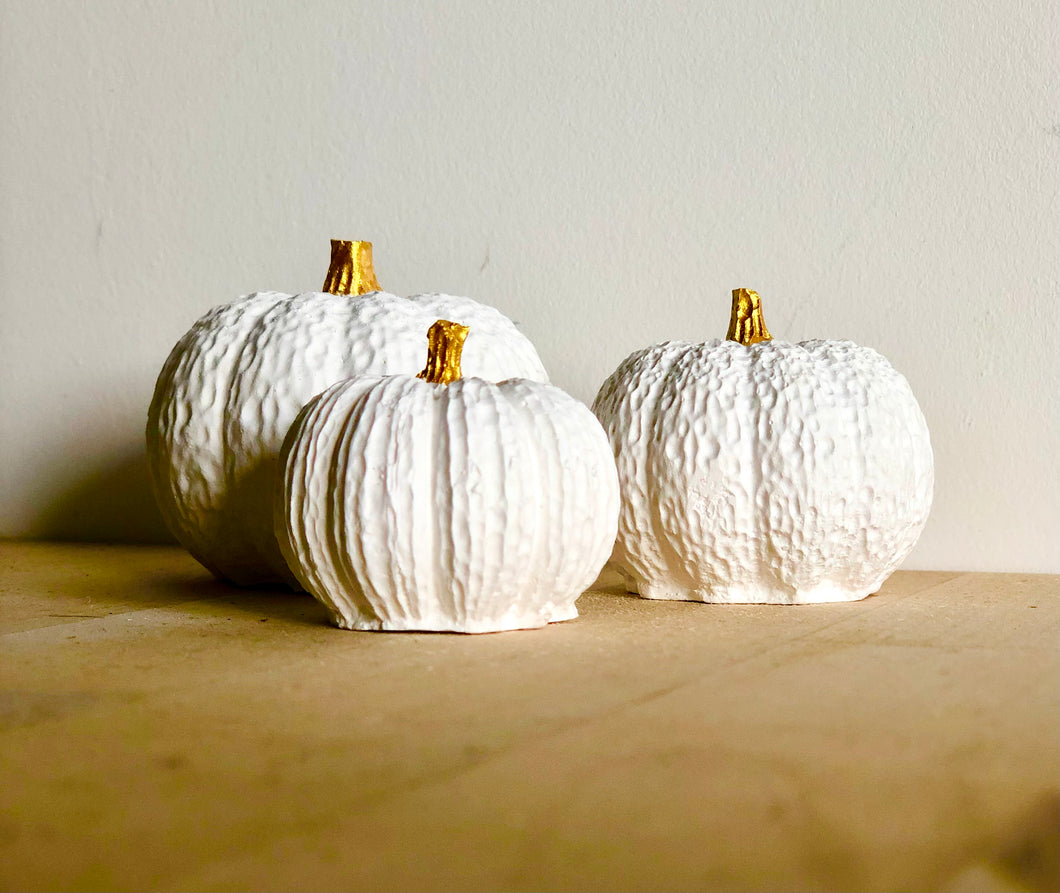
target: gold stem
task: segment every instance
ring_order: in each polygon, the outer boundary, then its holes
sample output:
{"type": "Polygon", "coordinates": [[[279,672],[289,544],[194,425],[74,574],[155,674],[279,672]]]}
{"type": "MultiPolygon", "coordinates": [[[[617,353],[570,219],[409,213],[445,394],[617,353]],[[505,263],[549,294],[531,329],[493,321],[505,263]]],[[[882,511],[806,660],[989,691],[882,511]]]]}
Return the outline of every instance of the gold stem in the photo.
{"type": "Polygon", "coordinates": [[[755,291],[744,288],[732,290],[732,308],[730,322],[726,340],[736,341],[745,346],[773,339],[765,325],[759,295],[755,291]]]}
{"type": "Polygon", "coordinates": [[[381,290],[374,271],[372,256],[372,243],[365,241],[352,241],[331,239],[331,262],[322,290],[337,295],[361,295],[381,290]]]}
{"type": "Polygon", "coordinates": [[[428,382],[447,385],[462,378],[460,363],[464,343],[470,327],[445,320],[438,320],[430,328],[427,335],[428,341],[428,355],[426,367],[416,376],[428,382]]]}

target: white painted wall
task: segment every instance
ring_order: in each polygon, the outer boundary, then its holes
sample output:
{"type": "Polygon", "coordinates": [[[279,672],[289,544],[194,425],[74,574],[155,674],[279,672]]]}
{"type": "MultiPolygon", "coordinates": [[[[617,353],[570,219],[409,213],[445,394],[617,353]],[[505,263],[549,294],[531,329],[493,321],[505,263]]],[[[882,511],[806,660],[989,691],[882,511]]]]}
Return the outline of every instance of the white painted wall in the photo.
{"type": "Polygon", "coordinates": [[[521,322],[559,384],[586,401],[627,352],[656,340],[723,337],[732,286],[757,288],[776,338],[844,337],[879,348],[909,378],[932,428],[938,474],[934,515],[907,567],[1060,571],[1057,384],[1060,148],[1057,5],[1050,0],[1016,3],[723,0],[712,2],[377,2],[257,0],[81,3],[0,0],[0,419],[0,535],[139,540],[165,537],[147,491],[140,438],[154,378],[172,344],[205,309],[255,289],[304,290],[321,286],[331,236],[374,240],[379,279],[396,293],[443,290],[488,300],[521,322]]]}

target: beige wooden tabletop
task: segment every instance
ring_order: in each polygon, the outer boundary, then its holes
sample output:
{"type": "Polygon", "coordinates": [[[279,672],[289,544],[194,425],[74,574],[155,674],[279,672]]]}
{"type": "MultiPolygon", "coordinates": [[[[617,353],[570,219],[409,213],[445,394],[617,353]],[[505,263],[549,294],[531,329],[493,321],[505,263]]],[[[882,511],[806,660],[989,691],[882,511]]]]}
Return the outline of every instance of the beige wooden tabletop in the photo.
{"type": "Polygon", "coordinates": [[[895,574],[878,595],[857,603],[791,608],[649,602],[603,587],[580,598],[580,619],[539,630],[477,636],[343,632],[327,626],[323,610],[306,595],[225,587],[178,548],[30,544],[0,541],[0,884],[6,889],[685,890],[1056,889],[1060,769],[1060,587],[1055,576],[909,572],[895,574]]]}

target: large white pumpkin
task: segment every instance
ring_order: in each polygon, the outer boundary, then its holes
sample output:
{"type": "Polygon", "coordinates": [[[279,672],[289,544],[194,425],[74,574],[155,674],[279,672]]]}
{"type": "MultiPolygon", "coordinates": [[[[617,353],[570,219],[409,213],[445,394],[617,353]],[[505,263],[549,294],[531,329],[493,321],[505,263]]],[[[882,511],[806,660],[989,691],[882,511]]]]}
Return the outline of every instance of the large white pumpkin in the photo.
{"type": "Polygon", "coordinates": [[[613,565],[625,575],[629,589],[649,598],[721,602],[786,604],[854,600],[875,592],[910,552],[927,520],[933,492],[933,459],[926,422],[906,380],[881,354],[848,341],[812,341],[796,344],[772,341],[763,322],[757,293],[736,289],[728,340],[702,343],[669,342],[632,353],[602,386],[593,407],[609,436],[619,468],[622,502],[613,565]]]}
{"type": "Polygon", "coordinates": [[[276,536],[298,581],[328,608],[335,624],[348,629],[483,632],[535,627],[577,616],[575,600],[595,579],[610,554],[618,521],[618,480],[607,437],[589,409],[553,385],[518,379],[497,383],[459,376],[459,342],[466,328],[440,319],[431,330],[431,359],[421,376],[360,377],[336,384],[306,406],[291,429],[282,449],[283,486],[276,503],[276,536]]]}
{"type": "Polygon", "coordinates": [[[279,450],[285,434],[302,406],[332,383],[359,374],[415,373],[422,365],[424,332],[439,317],[455,316],[475,326],[464,353],[467,373],[491,380],[519,377],[547,382],[547,375],[531,342],[499,311],[464,297],[434,294],[403,298],[379,290],[371,263],[371,243],[332,241],[332,264],[323,291],[292,295],[271,292],[255,293],[208,312],[175,345],[159,376],[149,412],[146,435],[149,470],[157,502],[169,528],[192,555],[217,576],[242,585],[283,582],[294,585],[272,531],[272,502],[279,450]]]}

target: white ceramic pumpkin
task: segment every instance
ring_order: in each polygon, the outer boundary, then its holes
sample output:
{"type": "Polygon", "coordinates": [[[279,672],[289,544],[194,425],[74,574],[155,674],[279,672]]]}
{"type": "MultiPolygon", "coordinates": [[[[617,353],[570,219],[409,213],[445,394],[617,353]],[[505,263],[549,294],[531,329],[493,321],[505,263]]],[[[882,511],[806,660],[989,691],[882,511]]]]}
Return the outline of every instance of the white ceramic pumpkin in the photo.
{"type": "Polygon", "coordinates": [[[848,341],[812,341],[794,344],[770,340],[756,293],[740,288],[733,292],[733,315],[727,340],[702,343],[669,342],[632,353],[602,386],[593,408],[608,433],[619,469],[623,503],[612,564],[625,576],[628,588],[644,597],[719,602],[788,604],[856,600],[874,592],[908,555],[926,522],[933,493],[933,459],[927,425],[907,381],[879,353],[848,341]]]}
{"type": "Polygon", "coordinates": [[[167,525],[185,547],[216,576],[243,585],[284,582],[296,585],[284,562],[272,531],[272,501],[279,449],[287,431],[303,404],[334,382],[358,374],[416,373],[422,362],[423,332],[440,316],[463,318],[476,327],[466,346],[465,366],[470,374],[493,380],[518,377],[547,382],[547,375],[532,344],[497,310],[463,297],[434,294],[403,298],[379,290],[372,264],[370,242],[332,241],[332,262],[323,291],[292,295],[270,292],[256,293],[210,311],[195,323],[173,349],[158,379],[148,417],[146,437],[149,469],[155,495],[167,525]]]}
{"type": "Polygon", "coordinates": [[[495,383],[459,375],[459,348],[467,328],[441,319],[431,328],[428,365],[419,376],[360,377],[337,383],[307,405],[290,430],[282,449],[283,485],[276,502],[276,537],[299,583],[327,607],[335,624],[346,629],[481,632],[537,627],[578,616],[574,601],[596,579],[614,544],[619,499],[617,474],[605,433],[588,408],[553,385],[519,379],[495,383]]]}

